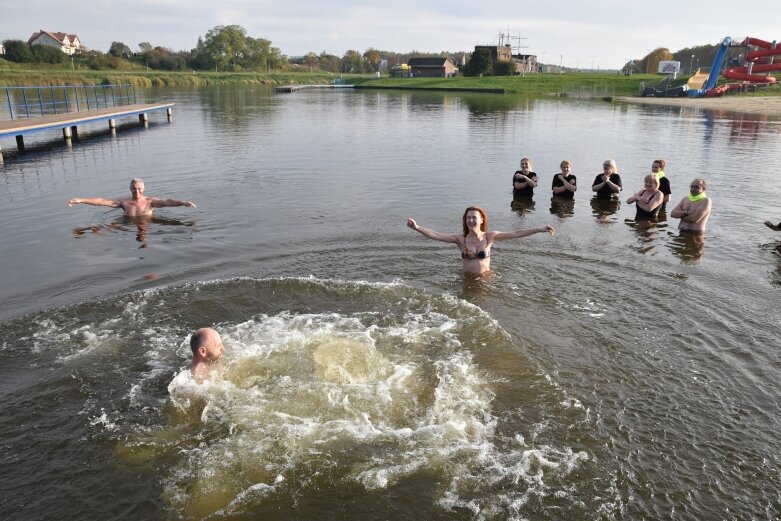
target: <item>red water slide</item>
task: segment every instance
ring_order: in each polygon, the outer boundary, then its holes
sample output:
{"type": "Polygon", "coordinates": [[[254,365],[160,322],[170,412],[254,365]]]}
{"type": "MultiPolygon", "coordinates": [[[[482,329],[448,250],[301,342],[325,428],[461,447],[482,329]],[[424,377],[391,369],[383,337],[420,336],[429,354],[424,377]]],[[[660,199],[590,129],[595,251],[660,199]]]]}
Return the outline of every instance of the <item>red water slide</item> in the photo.
{"type": "Polygon", "coordinates": [[[775,84],[777,78],[757,73],[764,73],[776,71],[781,71],[781,58],[774,62],[774,56],[781,56],[781,44],[768,42],[757,38],[747,37],[740,45],[745,46],[753,45],[757,47],[757,50],[746,53],[745,58],[746,62],[751,62],[746,66],[739,67],[724,70],[723,74],[724,78],[739,80],[756,83],[775,84]]]}

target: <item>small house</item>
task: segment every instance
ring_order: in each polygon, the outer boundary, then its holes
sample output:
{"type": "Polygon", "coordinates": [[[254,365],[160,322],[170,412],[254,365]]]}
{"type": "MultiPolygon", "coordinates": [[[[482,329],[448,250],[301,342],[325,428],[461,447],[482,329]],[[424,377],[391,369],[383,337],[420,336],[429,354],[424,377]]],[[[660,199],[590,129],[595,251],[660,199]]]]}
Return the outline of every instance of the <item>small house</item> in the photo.
{"type": "Polygon", "coordinates": [[[58,48],[67,55],[72,55],[81,52],[85,50],[77,36],[78,35],[59,32],[53,32],[41,30],[32,34],[27,43],[31,45],[46,45],[58,48]]]}
{"type": "Polygon", "coordinates": [[[408,65],[410,69],[410,75],[414,77],[451,77],[455,76],[456,70],[455,66],[448,58],[440,57],[419,57],[408,59],[408,65]]]}

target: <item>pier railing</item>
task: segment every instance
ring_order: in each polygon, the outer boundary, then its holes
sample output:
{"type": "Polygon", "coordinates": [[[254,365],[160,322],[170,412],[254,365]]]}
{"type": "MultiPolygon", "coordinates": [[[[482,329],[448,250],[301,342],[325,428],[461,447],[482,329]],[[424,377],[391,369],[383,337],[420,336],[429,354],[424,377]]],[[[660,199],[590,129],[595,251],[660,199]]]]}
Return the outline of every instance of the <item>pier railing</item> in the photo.
{"type": "Polygon", "coordinates": [[[0,87],[0,95],[3,99],[0,104],[4,109],[0,115],[0,119],[11,120],[37,117],[98,109],[124,106],[138,103],[134,85],[130,84],[107,84],[101,85],[41,86],[0,87]]]}

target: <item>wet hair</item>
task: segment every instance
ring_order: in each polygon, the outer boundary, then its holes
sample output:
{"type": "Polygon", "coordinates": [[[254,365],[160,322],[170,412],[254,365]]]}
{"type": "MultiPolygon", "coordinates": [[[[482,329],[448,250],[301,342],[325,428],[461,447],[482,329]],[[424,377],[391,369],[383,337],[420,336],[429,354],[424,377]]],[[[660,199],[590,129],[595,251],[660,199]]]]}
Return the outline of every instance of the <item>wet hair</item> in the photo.
{"type": "Polygon", "coordinates": [[[654,174],[649,174],[645,176],[644,180],[647,181],[651,181],[654,186],[655,189],[658,190],[660,185],[660,183],[656,175],[654,174]]]}
{"type": "Polygon", "coordinates": [[[130,187],[131,187],[135,184],[145,184],[143,180],[140,178],[133,178],[130,183],[130,187]]]}
{"type": "Polygon", "coordinates": [[[611,167],[611,171],[616,174],[618,173],[618,169],[615,160],[611,159],[607,159],[602,163],[608,163],[611,167]]]}
{"type": "Polygon", "coordinates": [[[469,230],[466,221],[468,212],[473,211],[479,212],[482,218],[482,222],[480,228],[482,232],[486,232],[488,225],[488,218],[486,212],[482,208],[475,206],[471,206],[466,208],[463,215],[462,220],[464,236],[467,237],[469,230]]]}
{"type": "Polygon", "coordinates": [[[191,337],[190,342],[190,346],[193,353],[195,354],[198,348],[205,344],[207,340],[209,332],[209,328],[201,328],[194,332],[191,337]]]}
{"type": "Polygon", "coordinates": [[[696,178],[691,182],[697,182],[701,184],[702,186],[702,191],[704,192],[706,189],[706,182],[704,179],[700,178],[696,178]]]}
{"type": "Polygon", "coordinates": [[[524,157],[525,158],[521,158],[520,163],[527,162],[530,169],[532,168],[532,163],[531,159],[524,157]]]}
{"type": "Polygon", "coordinates": [[[666,166],[666,161],[663,159],[655,159],[652,164],[655,163],[657,163],[660,169],[660,170],[664,171],[664,170],[666,166]]]}
{"type": "Polygon", "coordinates": [[[570,166],[571,168],[571,162],[568,160],[564,160],[560,163],[560,167],[566,166],[570,166]]]}

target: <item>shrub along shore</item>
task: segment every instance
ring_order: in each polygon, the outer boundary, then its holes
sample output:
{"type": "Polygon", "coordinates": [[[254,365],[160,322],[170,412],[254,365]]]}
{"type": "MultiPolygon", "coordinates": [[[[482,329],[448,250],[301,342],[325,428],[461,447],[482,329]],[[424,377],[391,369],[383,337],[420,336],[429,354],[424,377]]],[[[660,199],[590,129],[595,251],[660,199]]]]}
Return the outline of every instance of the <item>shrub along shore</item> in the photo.
{"type": "MultiPolygon", "coordinates": [[[[529,74],[522,76],[503,76],[436,78],[397,78],[354,75],[340,75],[314,70],[300,69],[263,72],[220,72],[198,71],[180,72],[136,70],[72,70],[59,68],[27,67],[0,60],[0,86],[37,86],[119,84],[130,84],[140,87],[202,86],[211,85],[248,85],[329,84],[339,77],[348,84],[371,88],[393,88],[423,90],[485,91],[490,92],[503,91],[507,94],[540,97],[605,98],[638,96],[644,86],[656,84],[663,76],[651,74],[636,74],[628,76],[605,72],[569,72],[561,74],[529,74]]],[[[742,96],[781,96],[781,88],[777,85],[761,89],[756,93],[742,96]]],[[[686,83],[687,77],[679,77],[675,84],[686,83]]]]}
{"type": "Polygon", "coordinates": [[[264,84],[275,85],[298,84],[331,84],[337,76],[323,72],[274,71],[268,72],[218,72],[196,71],[183,72],[153,71],[72,70],[16,67],[4,68],[4,64],[0,60],[0,86],[47,86],[72,85],[129,84],[139,87],[227,85],[255,85],[264,84]]]}
{"type": "Polygon", "coordinates": [[[0,59],[0,86],[130,84],[140,87],[171,86],[191,86],[245,84],[285,85],[290,84],[332,84],[336,78],[342,78],[346,83],[374,88],[399,87],[407,89],[466,90],[502,90],[506,93],[536,96],[560,96],[599,97],[638,94],[641,83],[656,83],[662,76],[636,74],[630,77],[607,72],[597,73],[529,74],[522,76],[501,76],[438,78],[396,78],[346,74],[340,75],[307,68],[300,68],[262,72],[228,72],[198,71],[176,72],[143,69],[121,70],[106,69],[96,70],[82,68],[70,69],[63,65],[46,65],[16,64],[0,59]]]}

